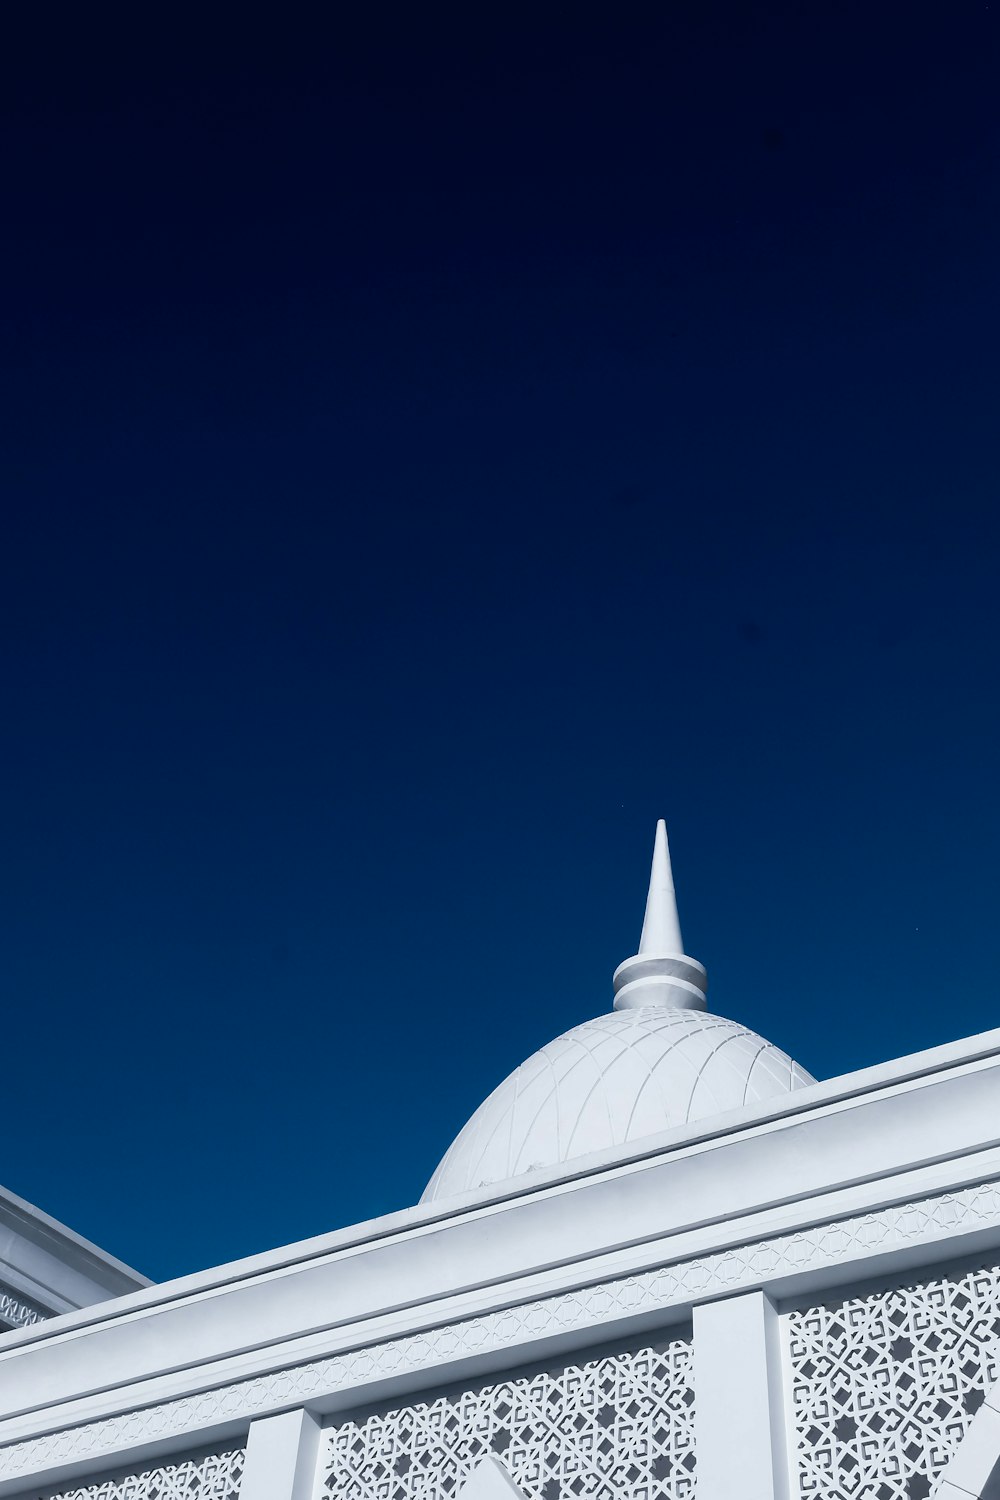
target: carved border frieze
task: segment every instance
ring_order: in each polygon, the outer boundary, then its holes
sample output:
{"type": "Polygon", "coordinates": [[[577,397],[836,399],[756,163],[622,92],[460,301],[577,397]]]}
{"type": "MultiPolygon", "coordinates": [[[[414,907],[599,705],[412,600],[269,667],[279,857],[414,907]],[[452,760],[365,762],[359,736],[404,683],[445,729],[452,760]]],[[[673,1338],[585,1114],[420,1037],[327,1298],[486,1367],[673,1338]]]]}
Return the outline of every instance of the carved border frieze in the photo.
{"type": "Polygon", "coordinates": [[[42,1322],[50,1315],[4,1283],[0,1283],[0,1324],[6,1324],[15,1328],[22,1328],[42,1322]]]}

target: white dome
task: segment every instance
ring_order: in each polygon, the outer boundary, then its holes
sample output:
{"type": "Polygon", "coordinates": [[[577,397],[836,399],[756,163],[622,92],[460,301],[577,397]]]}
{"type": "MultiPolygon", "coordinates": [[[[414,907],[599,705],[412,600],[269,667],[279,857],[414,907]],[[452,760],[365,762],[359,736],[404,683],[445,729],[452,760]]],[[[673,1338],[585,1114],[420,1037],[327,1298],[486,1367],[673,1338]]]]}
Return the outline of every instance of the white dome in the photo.
{"type": "Polygon", "coordinates": [[[607,1148],[625,1146],[667,1129],[780,1097],[815,1080],[786,1054],[745,1027],[702,1010],[652,1005],[612,1011],[571,1029],[535,1053],[501,1083],[472,1116],[448,1150],[423,1195],[424,1203],[482,1187],[607,1148]]]}

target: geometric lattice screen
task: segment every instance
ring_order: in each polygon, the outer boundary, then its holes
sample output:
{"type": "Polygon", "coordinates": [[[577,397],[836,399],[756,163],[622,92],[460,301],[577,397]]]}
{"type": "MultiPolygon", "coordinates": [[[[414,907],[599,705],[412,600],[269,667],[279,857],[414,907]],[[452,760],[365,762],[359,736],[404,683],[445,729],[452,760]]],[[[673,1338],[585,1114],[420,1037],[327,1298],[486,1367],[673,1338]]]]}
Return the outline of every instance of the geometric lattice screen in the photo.
{"type": "Polygon", "coordinates": [[[238,1500],[246,1450],[241,1449],[152,1468],[112,1480],[60,1492],[50,1500],[238,1500]]]}
{"type": "Polygon", "coordinates": [[[921,1500],[934,1494],[935,1482],[964,1435],[989,1386],[1000,1376],[1000,1267],[987,1266],[953,1278],[943,1277],[792,1313],[787,1320],[792,1381],[795,1450],[801,1496],[821,1500],[921,1500]]]}
{"type": "Polygon", "coordinates": [[[691,1341],[680,1338],[663,1348],[612,1356],[552,1373],[513,1379],[452,1397],[444,1397],[327,1430],[322,1495],[334,1500],[430,1500],[453,1495],[485,1455],[496,1454],[530,1500],[690,1500],[695,1486],[691,1341]]]}

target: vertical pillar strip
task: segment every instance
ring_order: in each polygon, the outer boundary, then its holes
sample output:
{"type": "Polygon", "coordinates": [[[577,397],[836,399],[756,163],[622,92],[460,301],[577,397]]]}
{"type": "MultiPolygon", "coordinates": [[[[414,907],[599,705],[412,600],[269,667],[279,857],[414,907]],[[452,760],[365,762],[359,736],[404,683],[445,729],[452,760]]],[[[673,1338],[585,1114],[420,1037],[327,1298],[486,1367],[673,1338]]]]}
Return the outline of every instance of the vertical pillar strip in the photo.
{"type": "Polygon", "coordinates": [[[239,1500],[312,1500],[315,1487],[321,1428],[316,1417],[302,1408],[252,1421],[249,1430],[244,1471],[239,1500]]]}
{"type": "Polygon", "coordinates": [[[788,1467],[780,1350],[780,1329],[776,1310],[764,1293],[758,1291],[695,1307],[692,1321],[696,1404],[697,1500],[789,1500],[788,1467]]]}

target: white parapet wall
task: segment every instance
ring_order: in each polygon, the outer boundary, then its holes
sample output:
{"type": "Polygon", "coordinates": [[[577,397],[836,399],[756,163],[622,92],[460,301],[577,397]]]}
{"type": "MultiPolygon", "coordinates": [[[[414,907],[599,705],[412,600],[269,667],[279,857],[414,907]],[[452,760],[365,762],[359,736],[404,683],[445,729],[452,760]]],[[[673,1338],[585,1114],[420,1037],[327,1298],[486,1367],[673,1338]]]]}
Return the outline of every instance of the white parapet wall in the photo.
{"type": "MultiPolygon", "coordinates": [[[[491,1452],[529,1498],[549,1500],[530,1464],[572,1428],[586,1442],[651,1453],[672,1500],[695,1493],[716,1500],[734,1480],[732,1448],[745,1451],[739,1478],[749,1496],[796,1494],[806,1473],[801,1423],[811,1423],[808,1341],[823,1327],[829,1363],[862,1322],[926,1297],[952,1308],[940,1336],[951,1339],[959,1307],[981,1307],[980,1330],[994,1313],[992,1267],[1000,1255],[1000,1032],[799,1091],[776,1108],[748,1111],[652,1139],[640,1151],[601,1156],[491,1192],[430,1205],[0,1335],[0,1495],[83,1490],[114,1500],[105,1475],[151,1472],[196,1449],[246,1453],[245,1496],[258,1500],[253,1483],[298,1500],[308,1479],[333,1500],[332,1462],[361,1463],[376,1441],[388,1444],[405,1474],[417,1455],[385,1413],[410,1412],[439,1433],[457,1432],[455,1485],[487,1454],[468,1433],[501,1435],[500,1414],[542,1401],[561,1414],[547,1436],[491,1452]],[[676,1403],[694,1326],[693,1443],[676,1403]],[[643,1349],[668,1362],[667,1374],[637,1374],[643,1349]],[[725,1447],[726,1430],[756,1435],[725,1447]],[[633,1406],[648,1425],[637,1438],[633,1406]]],[[[907,1477],[935,1483],[985,1397],[992,1355],[984,1343],[979,1370],[941,1432],[920,1417],[933,1460],[907,1477]]],[[[845,1411],[812,1446],[826,1471],[850,1460],[853,1416],[845,1411]]],[[[886,1465],[896,1461],[887,1438],[881,1440],[886,1465]]]]}

